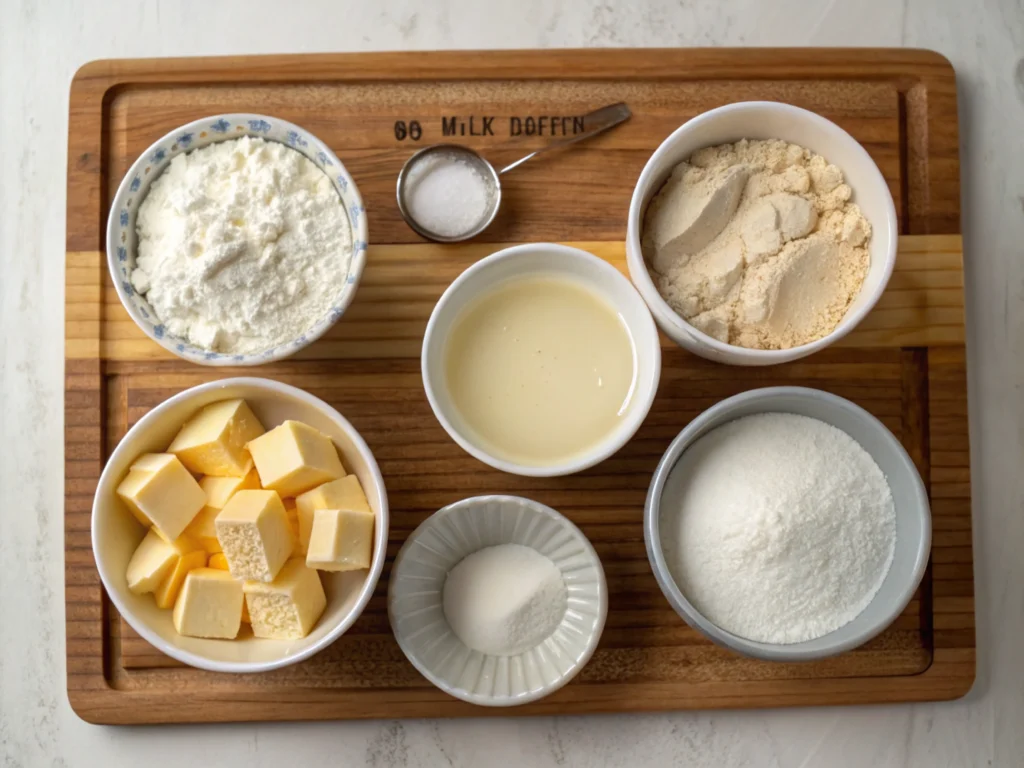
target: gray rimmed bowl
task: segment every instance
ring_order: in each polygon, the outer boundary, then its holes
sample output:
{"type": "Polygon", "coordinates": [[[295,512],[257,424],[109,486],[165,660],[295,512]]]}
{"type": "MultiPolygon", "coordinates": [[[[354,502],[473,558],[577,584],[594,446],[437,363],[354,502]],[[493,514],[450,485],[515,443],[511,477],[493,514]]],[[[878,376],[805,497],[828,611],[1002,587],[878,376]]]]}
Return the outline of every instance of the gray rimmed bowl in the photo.
{"type": "Polygon", "coordinates": [[[650,563],[661,590],[677,613],[691,626],[716,643],[747,656],[772,661],[806,661],[833,656],[858,647],[886,629],[906,607],[921,582],[929,557],[931,541],[931,514],[926,489],[909,455],[893,434],[875,417],[846,399],[818,390],[799,387],[774,387],[749,391],[729,398],[704,411],[677,436],[663,456],[655,472],[647,496],[644,521],[645,542],[650,563]],[[800,643],[776,644],[753,641],[727,631],[712,623],[694,607],[675,583],[665,558],[660,537],[660,513],[667,480],[685,450],[703,435],[724,424],[745,416],[772,412],[792,413],[816,418],[847,433],[863,447],[883,471],[891,490],[896,514],[896,542],[892,564],[876,595],[864,610],[849,623],[821,637],[800,643]]]}
{"type": "Polygon", "coordinates": [[[317,340],[338,321],[353,300],[366,262],[368,230],[364,204],[352,176],[328,146],[303,128],[275,117],[251,113],[229,113],[202,118],[176,128],[149,146],[130,167],[111,202],[106,233],[107,266],[120,301],[132,319],[148,337],[170,352],[193,363],[211,366],[241,366],[260,365],[286,358],[317,340]],[[130,277],[135,265],[137,243],[136,226],[137,212],[153,181],[160,176],[175,157],[223,141],[240,138],[245,136],[281,143],[301,153],[323,171],[337,192],[347,215],[352,239],[351,255],[344,283],[328,310],[300,335],[267,349],[245,353],[222,353],[201,348],[184,339],[172,336],[146,299],[134,289],[130,277]]]}

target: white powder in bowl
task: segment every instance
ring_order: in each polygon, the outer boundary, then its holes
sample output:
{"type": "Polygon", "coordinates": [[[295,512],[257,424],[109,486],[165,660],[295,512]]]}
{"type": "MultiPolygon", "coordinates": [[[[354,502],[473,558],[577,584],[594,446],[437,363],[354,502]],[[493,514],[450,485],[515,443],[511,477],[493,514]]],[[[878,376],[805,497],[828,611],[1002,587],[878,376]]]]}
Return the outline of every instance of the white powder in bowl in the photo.
{"type": "Polygon", "coordinates": [[[515,544],[504,544],[485,548],[471,554],[454,566],[447,576],[443,590],[443,611],[454,633],[468,647],[482,653],[501,656],[513,656],[531,649],[548,637],[559,626],[567,607],[567,590],[560,571],[549,558],[526,546],[515,544]]]}
{"type": "Polygon", "coordinates": [[[213,144],[173,159],[140,204],[137,219],[138,253],[131,279],[134,288],[145,297],[169,333],[204,349],[225,353],[255,353],[296,338],[327,314],[345,286],[352,250],[352,231],[341,199],[328,177],[303,154],[282,144],[248,137],[213,144]]]}
{"type": "Polygon", "coordinates": [[[885,476],[869,454],[850,436],[829,424],[797,414],[770,413],[744,417],[715,429],[698,439],[685,451],[667,480],[660,520],[662,542],[669,569],[679,589],[704,616],[719,627],[747,639],[769,643],[798,643],[822,636],[852,621],[875,596],[891,566],[895,545],[895,507],[885,476]]]}

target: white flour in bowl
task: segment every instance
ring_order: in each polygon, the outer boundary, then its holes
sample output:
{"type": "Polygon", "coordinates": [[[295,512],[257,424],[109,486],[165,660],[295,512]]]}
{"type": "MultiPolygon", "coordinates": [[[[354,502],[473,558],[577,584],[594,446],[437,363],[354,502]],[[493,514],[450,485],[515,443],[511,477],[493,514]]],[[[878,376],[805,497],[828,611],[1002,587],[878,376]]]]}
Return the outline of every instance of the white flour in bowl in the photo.
{"type": "Polygon", "coordinates": [[[299,336],[324,316],[339,297],[347,277],[352,248],[351,228],[342,201],[326,175],[310,159],[285,145],[256,138],[244,137],[215,144],[174,158],[140,204],[137,219],[138,253],[131,279],[134,288],[145,297],[169,333],[204,349],[225,353],[258,353],[299,336]]]}
{"type": "Polygon", "coordinates": [[[869,454],[847,433],[816,419],[783,412],[744,417],[714,429],[686,449],[667,481],[660,521],[660,534],[669,570],[682,593],[710,622],[738,636],[759,642],[789,644],[818,638],[846,624],[863,611],[879,589],[891,565],[895,546],[895,507],[885,476],[869,454]]]}

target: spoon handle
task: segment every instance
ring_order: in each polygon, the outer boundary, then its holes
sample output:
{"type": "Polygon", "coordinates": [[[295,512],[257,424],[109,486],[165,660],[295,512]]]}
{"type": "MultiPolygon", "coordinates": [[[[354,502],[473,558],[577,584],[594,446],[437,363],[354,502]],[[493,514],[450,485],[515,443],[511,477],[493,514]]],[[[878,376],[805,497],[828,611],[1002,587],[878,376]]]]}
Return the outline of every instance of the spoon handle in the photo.
{"type": "Polygon", "coordinates": [[[499,176],[521,165],[541,153],[588,139],[613,127],[631,118],[631,112],[625,103],[620,102],[591,112],[583,116],[584,126],[583,132],[549,144],[523,157],[498,171],[499,176]]]}

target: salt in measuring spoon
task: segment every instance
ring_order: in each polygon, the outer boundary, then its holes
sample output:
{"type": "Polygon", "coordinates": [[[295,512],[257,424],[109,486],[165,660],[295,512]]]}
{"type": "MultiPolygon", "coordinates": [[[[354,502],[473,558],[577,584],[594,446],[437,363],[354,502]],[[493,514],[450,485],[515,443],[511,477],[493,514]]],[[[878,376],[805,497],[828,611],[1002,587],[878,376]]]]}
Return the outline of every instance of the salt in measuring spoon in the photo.
{"type": "Polygon", "coordinates": [[[412,229],[425,238],[436,242],[451,243],[469,240],[482,232],[494,221],[501,204],[501,185],[500,176],[544,152],[588,139],[629,119],[631,113],[626,103],[616,103],[586,114],[583,118],[584,130],[580,133],[551,143],[534,151],[499,170],[474,150],[458,144],[436,144],[417,151],[404,164],[397,181],[397,203],[402,216],[412,229]],[[435,204],[418,202],[416,198],[417,189],[435,204]],[[439,195],[431,196],[435,190],[427,187],[432,177],[439,195]],[[450,175],[448,180],[443,180],[438,173],[450,175]],[[464,185],[462,190],[455,189],[458,184],[464,185]]]}

